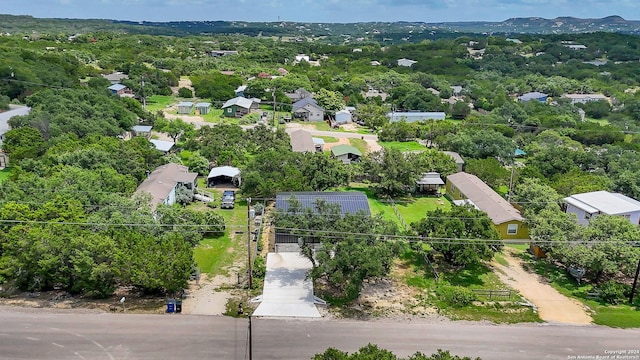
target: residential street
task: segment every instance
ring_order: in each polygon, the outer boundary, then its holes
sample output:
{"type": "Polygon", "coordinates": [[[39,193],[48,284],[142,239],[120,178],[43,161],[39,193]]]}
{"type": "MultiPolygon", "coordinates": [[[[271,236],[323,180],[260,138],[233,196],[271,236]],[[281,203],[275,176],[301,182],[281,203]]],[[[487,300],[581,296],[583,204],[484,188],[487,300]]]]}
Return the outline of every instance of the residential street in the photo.
{"type": "MultiPolygon", "coordinates": [[[[507,325],[444,321],[350,321],[253,319],[253,359],[307,359],[329,347],[352,351],[370,342],[389,349],[404,357],[418,350],[430,354],[440,347],[458,355],[479,356],[484,360],[503,359],[567,359],[571,356],[606,356],[608,351],[625,350],[639,350],[640,329],[624,330],[595,326],[577,326],[541,324],[507,325]]],[[[0,310],[0,359],[247,359],[247,319],[236,319],[215,316],[118,314],[19,308],[2,306],[0,310]]]]}

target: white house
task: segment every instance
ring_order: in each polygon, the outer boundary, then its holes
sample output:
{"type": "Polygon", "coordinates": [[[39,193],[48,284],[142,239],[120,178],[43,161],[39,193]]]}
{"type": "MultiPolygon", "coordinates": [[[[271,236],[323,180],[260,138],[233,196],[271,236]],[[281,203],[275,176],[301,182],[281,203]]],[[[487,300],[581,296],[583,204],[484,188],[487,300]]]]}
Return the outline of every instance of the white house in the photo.
{"type": "Polygon", "coordinates": [[[592,217],[600,214],[615,215],[624,217],[634,224],[639,224],[640,220],[640,202],[636,200],[619,193],[611,193],[607,191],[597,191],[587,193],[575,194],[563,199],[566,204],[566,212],[572,214],[576,214],[578,222],[583,225],[587,225],[592,217]]]}
{"type": "Polygon", "coordinates": [[[601,94],[566,94],[562,97],[570,99],[572,104],[580,103],[584,104],[591,101],[607,101],[609,100],[605,95],[601,94]]]}
{"type": "Polygon", "coordinates": [[[173,205],[176,201],[176,189],[179,184],[189,189],[194,190],[197,185],[197,173],[188,172],[188,167],[172,163],[169,163],[158,167],[139,185],[135,192],[137,193],[144,192],[151,194],[152,199],[151,204],[154,209],[160,204],[173,205]]]}

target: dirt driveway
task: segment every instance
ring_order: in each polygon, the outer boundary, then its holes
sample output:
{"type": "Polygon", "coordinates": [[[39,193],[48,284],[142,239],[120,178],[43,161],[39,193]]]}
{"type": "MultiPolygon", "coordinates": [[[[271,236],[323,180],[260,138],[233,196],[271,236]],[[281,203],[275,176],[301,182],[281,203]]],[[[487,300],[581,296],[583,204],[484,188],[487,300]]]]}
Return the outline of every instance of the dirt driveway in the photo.
{"type": "Polygon", "coordinates": [[[538,275],[530,273],[523,269],[520,259],[514,257],[509,254],[505,254],[504,258],[508,262],[509,266],[502,265],[494,261],[492,264],[495,270],[494,271],[504,283],[520,292],[523,296],[537,307],[540,318],[547,322],[574,324],[588,324],[592,323],[592,319],[582,304],[576,300],[564,296],[551,286],[542,282],[538,275]]]}

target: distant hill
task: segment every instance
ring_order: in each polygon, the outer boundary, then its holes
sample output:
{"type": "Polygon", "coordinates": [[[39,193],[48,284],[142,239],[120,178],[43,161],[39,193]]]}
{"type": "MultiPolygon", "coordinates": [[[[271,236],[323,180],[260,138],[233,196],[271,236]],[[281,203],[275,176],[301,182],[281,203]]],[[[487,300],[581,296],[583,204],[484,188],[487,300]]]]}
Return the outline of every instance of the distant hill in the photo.
{"type": "Polygon", "coordinates": [[[406,22],[327,23],[263,22],[216,21],[137,22],[113,20],[54,19],[36,18],[29,16],[0,15],[0,33],[20,33],[31,34],[32,32],[73,34],[100,31],[117,31],[122,32],[180,36],[204,34],[242,34],[250,36],[282,36],[300,40],[319,39],[355,39],[381,41],[396,41],[417,42],[427,38],[438,37],[437,32],[442,37],[444,33],[487,34],[560,34],[594,32],[613,32],[629,34],[640,34],[640,21],[630,21],[618,16],[610,16],[599,19],[584,19],[569,17],[561,17],[553,19],[547,19],[536,17],[507,19],[501,22],[444,22],[440,23],[406,22]]]}

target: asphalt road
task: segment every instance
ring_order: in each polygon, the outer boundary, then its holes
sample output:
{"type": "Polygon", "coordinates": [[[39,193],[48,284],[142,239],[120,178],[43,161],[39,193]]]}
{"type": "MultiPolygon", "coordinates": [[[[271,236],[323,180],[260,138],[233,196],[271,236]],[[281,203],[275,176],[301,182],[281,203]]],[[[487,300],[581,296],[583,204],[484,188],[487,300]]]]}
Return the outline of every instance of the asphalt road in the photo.
{"type": "MultiPolygon", "coordinates": [[[[389,349],[402,357],[418,351],[432,354],[438,347],[459,355],[478,356],[485,360],[500,359],[571,359],[606,358],[610,351],[625,351],[629,359],[640,359],[640,353],[631,354],[629,350],[640,350],[640,329],[624,330],[593,326],[572,326],[543,324],[523,325],[497,325],[461,322],[425,322],[295,320],[253,319],[253,359],[307,359],[329,347],[352,351],[370,342],[389,349]]],[[[114,314],[0,307],[0,359],[218,359],[247,359],[247,320],[214,316],[114,314]]]]}

